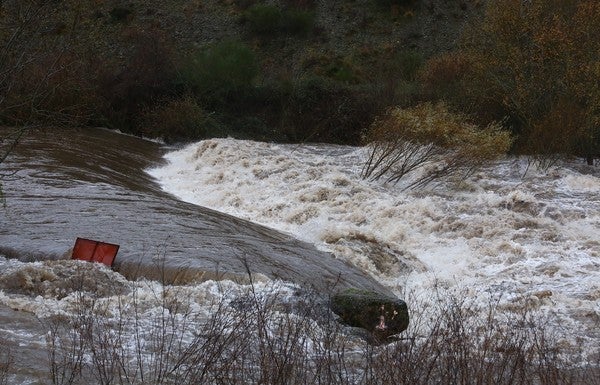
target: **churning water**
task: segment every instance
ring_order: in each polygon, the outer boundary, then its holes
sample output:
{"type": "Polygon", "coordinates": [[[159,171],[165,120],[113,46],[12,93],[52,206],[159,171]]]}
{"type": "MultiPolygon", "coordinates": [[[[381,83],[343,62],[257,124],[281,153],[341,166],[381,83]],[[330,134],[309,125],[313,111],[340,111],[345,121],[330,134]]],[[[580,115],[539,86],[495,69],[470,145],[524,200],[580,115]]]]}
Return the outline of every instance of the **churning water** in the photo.
{"type": "Polygon", "coordinates": [[[167,153],[157,144],[103,130],[49,131],[26,139],[0,171],[12,177],[4,182],[8,206],[0,212],[0,297],[1,343],[9,347],[20,365],[11,382],[25,384],[47,375],[46,331],[37,320],[72,315],[81,310],[82,293],[93,293],[99,305],[98,317],[117,323],[121,310],[135,307],[136,323],[152,325],[166,294],[186,299],[198,314],[209,316],[213,305],[227,299],[243,297],[249,290],[244,281],[247,265],[256,273],[254,290],[264,296],[278,292],[284,300],[296,296],[298,286],[311,282],[317,290],[327,290],[332,285],[368,287],[393,292],[411,304],[432,305],[447,293],[465,297],[483,306],[493,300],[508,318],[528,308],[549,316],[566,347],[576,345],[598,355],[600,308],[600,169],[569,162],[547,172],[531,170],[523,177],[526,162],[512,157],[460,181],[448,182],[415,191],[403,191],[403,186],[363,180],[359,174],[367,154],[364,148],[323,145],[281,145],[229,139],[207,140],[167,153]],[[121,244],[115,271],[64,259],[77,235],[121,244]],[[155,281],[130,281],[125,276],[163,277],[167,273],[190,284],[170,290],[155,281]]]}
{"type": "Polygon", "coordinates": [[[45,348],[48,328],[38,322],[56,317],[77,317],[86,294],[91,294],[102,308],[95,316],[110,322],[121,317],[118,308],[134,301],[143,328],[163,306],[160,300],[166,289],[155,281],[128,281],[123,278],[145,277],[165,282],[189,284],[178,289],[179,295],[202,313],[227,296],[241,295],[248,290],[248,269],[252,273],[256,291],[294,292],[294,284],[308,286],[322,292],[341,287],[355,286],[384,291],[389,290],[367,274],[295,238],[250,222],[182,201],[165,192],[144,170],[161,163],[164,150],[160,144],[100,129],[71,130],[49,129],[25,137],[9,158],[0,164],[6,206],[0,209],[0,368],[8,351],[17,369],[9,383],[35,383],[37,378],[46,378],[40,383],[47,383],[48,357],[45,348]],[[120,244],[114,271],[67,259],[77,236],[120,244]]]}
{"type": "Polygon", "coordinates": [[[483,303],[493,298],[508,313],[532,307],[553,315],[565,343],[584,344],[594,351],[599,345],[598,321],[600,317],[600,169],[569,162],[547,172],[528,170],[525,160],[510,158],[480,171],[466,180],[450,182],[415,191],[403,191],[403,184],[393,185],[363,180],[359,174],[368,152],[365,148],[319,145],[281,145],[229,139],[206,140],[167,154],[168,164],[149,171],[160,183],[164,189],[185,201],[207,207],[290,233],[367,272],[408,301],[423,301],[441,288],[466,295],[483,303]]]}

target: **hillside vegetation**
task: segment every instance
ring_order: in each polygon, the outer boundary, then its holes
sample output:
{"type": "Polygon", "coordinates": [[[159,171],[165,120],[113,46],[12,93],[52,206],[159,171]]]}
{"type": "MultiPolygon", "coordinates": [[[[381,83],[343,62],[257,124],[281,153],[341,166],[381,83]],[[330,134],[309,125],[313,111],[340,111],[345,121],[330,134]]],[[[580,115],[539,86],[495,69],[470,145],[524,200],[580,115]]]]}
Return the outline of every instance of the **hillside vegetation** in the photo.
{"type": "Polygon", "coordinates": [[[421,104],[443,102],[447,108],[481,129],[501,125],[515,137],[501,144],[502,149],[512,142],[512,152],[531,154],[543,164],[560,155],[586,156],[591,163],[600,150],[600,86],[597,81],[600,74],[600,6],[595,0],[503,1],[463,0],[274,0],[106,1],[90,0],[9,0],[2,2],[0,18],[0,123],[6,125],[98,125],[176,142],[221,136],[292,142],[306,141],[357,144],[370,139],[389,109],[419,108],[421,104]]]}

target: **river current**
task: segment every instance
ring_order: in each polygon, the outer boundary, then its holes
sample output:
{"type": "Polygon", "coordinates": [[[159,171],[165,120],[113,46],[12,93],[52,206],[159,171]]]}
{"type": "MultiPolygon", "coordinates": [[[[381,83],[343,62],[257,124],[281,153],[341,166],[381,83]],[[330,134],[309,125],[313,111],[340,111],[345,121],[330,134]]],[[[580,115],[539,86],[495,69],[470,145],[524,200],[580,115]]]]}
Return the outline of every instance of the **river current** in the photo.
{"type": "MultiPolygon", "coordinates": [[[[29,383],[46,372],[45,331],[37,320],[60,314],[71,314],[77,302],[76,288],[98,295],[109,302],[123,293],[123,287],[136,292],[136,299],[146,296],[150,302],[163,287],[155,281],[189,285],[185,296],[200,306],[208,306],[227,293],[239,291],[252,280],[255,285],[267,285],[264,290],[273,291],[271,282],[283,282],[285,287],[299,286],[325,295],[344,287],[361,287],[391,294],[389,289],[361,270],[290,235],[229,215],[183,201],[164,191],[145,170],[164,164],[163,156],[167,150],[161,144],[102,129],[63,130],[49,129],[26,135],[8,159],[0,165],[6,206],[0,209],[0,314],[2,335],[0,346],[9,346],[19,374],[10,383],[29,383]],[[90,273],[78,264],[67,261],[77,236],[121,245],[113,268],[118,274],[111,271],[90,273]],[[136,282],[137,278],[154,280],[136,282]],[[131,280],[123,283],[124,276],[131,280]]],[[[157,304],[146,307],[150,317],[157,304]]]]}
{"type": "Polygon", "coordinates": [[[286,145],[224,139],[202,141],[166,155],[167,164],[150,170],[165,190],[186,201],[260,223],[289,233],[367,272],[410,303],[429,303],[433,308],[439,298],[432,294],[440,291],[466,297],[481,304],[495,302],[508,316],[533,309],[549,316],[566,344],[582,344],[597,353],[600,341],[600,169],[596,166],[585,166],[581,160],[568,161],[546,171],[529,167],[525,159],[510,157],[481,170],[465,180],[448,181],[417,190],[406,191],[402,182],[395,185],[361,179],[361,171],[368,154],[367,148],[318,145],[286,145]]]}
{"type": "Polygon", "coordinates": [[[495,302],[508,318],[528,307],[549,316],[567,345],[577,345],[593,356],[598,354],[600,315],[600,170],[572,161],[547,171],[531,169],[524,175],[527,165],[523,159],[508,158],[461,181],[451,181],[415,191],[403,191],[403,186],[363,180],[359,175],[368,151],[364,148],[322,145],[281,145],[229,139],[206,140],[179,149],[101,129],[73,131],[48,129],[25,137],[10,158],[0,165],[7,204],[0,212],[0,315],[5,345],[15,347],[18,359],[31,364],[20,367],[14,383],[28,383],[45,369],[34,366],[46,341],[37,321],[53,314],[69,314],[77,299],[69,290],[69,277],[84,277],[81,290],[93,291],[105,298],[109,307],[114,296],[134,290],[139,298],[151,298],[164,287],[158,282],[186,284],[185,295],[201,307],[227,295],[243,291],[251,273],[257,289],[293,294],[300,287],[310,287],[325,295],[340,287],[357,286],[395,294],[412,303],[435,306],[435,301],[447,294],[465,296],[477,303],[495,302]],[[76,236],[120,244],[115,270],[103,269],[90,273],[85,266],[67,261],[76,236]],[[131,281],[135,278],[150,278],[156,281],[131,281]]]}
{"type": "Polygon", "coordinates": [[[115,265],[116,270],[130,278],[140,276],[182,282],[225,277],[245,282],[248,269],[253,273],[303,284],[308,283],[323,291],[336,285],[366,287],[387,290],[373,279],[306,243],[284,234],[226,214],[184,202],[165,192],[145,170],[162,162],[163,148],[157,143],[100,129],[75,131],[49,129],[25,137],[12,155],[2,166],[3,173],[11,176],[4,181],[6,206],[0,213],[0,253],[23,261],[65,258],[78,237],[119,244],[120,248],[115,265]]]}

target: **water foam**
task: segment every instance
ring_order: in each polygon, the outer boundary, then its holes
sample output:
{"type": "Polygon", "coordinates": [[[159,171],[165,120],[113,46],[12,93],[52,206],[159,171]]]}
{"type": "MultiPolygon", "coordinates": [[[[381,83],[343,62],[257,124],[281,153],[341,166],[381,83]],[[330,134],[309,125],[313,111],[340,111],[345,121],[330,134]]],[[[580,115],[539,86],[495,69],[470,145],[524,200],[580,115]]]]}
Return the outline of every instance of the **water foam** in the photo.
{"type": "Polygon", "coordinates": [[[363,269],[410,301],[410,296],[426,296],[436,284],[458,290],[466,288],[475,296],[501,295],[507,308],[532,305],[557,314],[570,333],[592,342],[600,336],[594,327],[600,317],[599,293],[600,289],[600,173],[591,167],[584,173],[566,165],[547,173],[531,169],[523,179],[526,164],[520,159],[508,159],[459,183],[446,183],[431,189],[405,192],[402,184],[390,185],[364,180],[359,176],[367,151],[363,148],[317,145],[284,145],[225,139],[202,141],[166,155],[167,164],[149,171],[167,191],[186,201],[221,211],[290,233],[363,269]]]}

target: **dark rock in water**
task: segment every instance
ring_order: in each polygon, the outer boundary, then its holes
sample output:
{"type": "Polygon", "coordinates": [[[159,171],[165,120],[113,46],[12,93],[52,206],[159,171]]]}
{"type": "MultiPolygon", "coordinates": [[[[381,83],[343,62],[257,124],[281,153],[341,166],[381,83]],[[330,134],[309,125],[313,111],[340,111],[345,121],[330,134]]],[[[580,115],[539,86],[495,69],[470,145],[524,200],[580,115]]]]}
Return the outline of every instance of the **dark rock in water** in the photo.
{"type": "Polygon", "coordinates": [[[408,327],[409,321],[408,309],[406,304],[403,300],[376,292],[351,288],[342,291],[334,295],[331,299],[331,308],[334,313],[341,317],[342,322],[350,326],[365,329],[370,333],[370,338],[365,338],[370,342],[379,344],[393,341],[390,337],[403,331],[408,327]]]}

